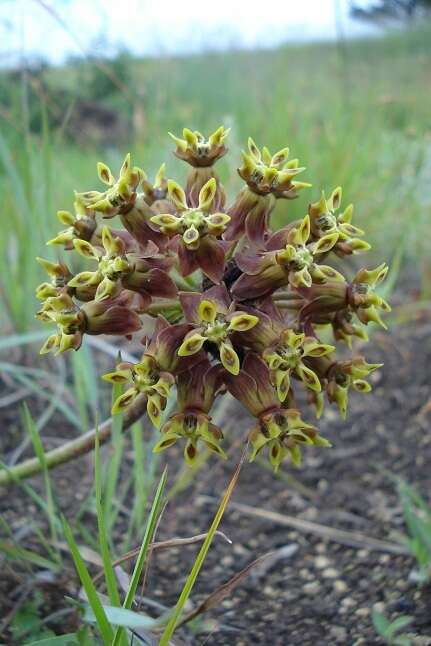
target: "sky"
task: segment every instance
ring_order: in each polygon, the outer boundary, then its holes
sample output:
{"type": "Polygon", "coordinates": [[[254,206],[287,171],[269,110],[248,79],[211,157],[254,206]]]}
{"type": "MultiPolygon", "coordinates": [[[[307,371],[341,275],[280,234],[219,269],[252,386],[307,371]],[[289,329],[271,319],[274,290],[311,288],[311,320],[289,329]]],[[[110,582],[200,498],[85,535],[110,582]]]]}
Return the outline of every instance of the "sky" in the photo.
{"type": "Polygon", "coordinates": [[[111,55],[117,50],[125,48],[134,54],[155,56],[197,52],[207,49],[270,47],[289,41],[321,39],[333,39],[341,32],[347,37],[371,32],[369,27],[348,17],[348,0],[273,0],[266,2],[255,0],[216,0],[212,2],[205,0],[152,0],[0,0],[0,65],[14,65],[25,60],[41,58],[57,64],[72,55],[111,55]]]}

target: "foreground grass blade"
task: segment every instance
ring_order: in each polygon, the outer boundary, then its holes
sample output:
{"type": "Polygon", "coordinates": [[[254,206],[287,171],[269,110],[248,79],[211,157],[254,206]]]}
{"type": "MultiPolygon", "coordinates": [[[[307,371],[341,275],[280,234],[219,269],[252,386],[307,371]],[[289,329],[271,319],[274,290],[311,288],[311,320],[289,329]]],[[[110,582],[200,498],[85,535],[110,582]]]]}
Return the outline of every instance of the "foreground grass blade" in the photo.
{"type": "MultiPolygon", "coordinates": [[[[117,582],[111,558],[105,522],[105,514],[102,502],[102,484],[100,454],[100,448],[98,434],[98,423],[96,419],[95,463],[95,487],[96,507],[98,528],[99,546],[102,558],[105,578],[109,598],[113,606],[121,606],[121,601],[118,589],[117,582]]],[[[119,643],[123,646],[127,646],[127,636],[122,630],[119,643]]]]}
{"type": "Polygon", "coordinates": [[[83,587],[87,596],[88,601],[94,613],[103,641],[106,646],[111,646],[114,635],[112,628],[108,620],[101,601],[84,562],[81,556],[77,545],[75,541],[71,530],[65,518],[63,516],[63,530],[77,571],[83,587]]]}
{"type": "MultiPolygon", "coordinates": [[[[123,608],[130,609],[132,605],[137,589],[142,572],[147,556],[149,546],[153,538],[161,506],[162,499],[167,479],[167,466],[160,479],[156,492],[148,519],[143,540],[131,579],[129,588],[123,604],[123,608]]],[[[112,646],[118,646],[121,634],[121,629],[117,629],[112,646]]]]}
{"type": "Polygon", "coordinates": [[[175,630],[180,616],[187,601],[208,552],[217,529],[220,523],[230,498],[238,480],[243,463],[247,454],[248,446],[246,446],[229,484],[221,501],[205,540],[197,556],[191,571],[186,581],[172,615],[164,631],[158,646],[168,646],[170,640],[175,630]]]}
{"type": "MultiPolygon", "coordinates": [[[[55,545],[58,541],[56,507],[54,499],[51,481],[45,457],[44,449],[34,421],[26,404],[24,404],[23,411],[24,422],[26,430],[30,435],[34,450],[41,464],[46,492],[46,508],[52,542],[55,545]]],[[[60,559],[60,555],[58,552],[58,556],[60,559]]]]}

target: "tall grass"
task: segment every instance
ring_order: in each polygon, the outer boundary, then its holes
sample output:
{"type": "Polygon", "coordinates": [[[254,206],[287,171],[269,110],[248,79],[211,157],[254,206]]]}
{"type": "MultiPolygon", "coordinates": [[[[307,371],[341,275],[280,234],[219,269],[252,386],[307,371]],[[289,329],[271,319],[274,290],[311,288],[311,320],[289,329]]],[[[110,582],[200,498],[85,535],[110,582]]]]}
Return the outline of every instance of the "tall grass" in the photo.
{"type": "MultiPolygon", "coordinates": [[[[114,167],[119,166],[124,152],[130,150],[150,174],[166,159],[170,176],[181,178],[186,170],[173,157],[167,131],[179,132],[183,125],[207,131],[223,122],[233,126],[230,144],[231,154],[236,158],[248,135],[274,149],[289,142],[292,154],[308,167],[303,177],[314,185],[295,202],[278,204],[276,224],[304,214],[308,202],[317,198],[321,189],[342,184],[346,203],[353,201],[357,206],[357,224],[365,227],[379,254],[389,260],[403,240],[406,244],[405,261],[426,259],[431,193],[429,174],[431,164],[429,76],[431,26],[391,35],[381,39],[347,42],[342,50],[333,44],[291,45],[272,51],[231,52],[159,60],[131,61],[128,82],[143,95],[145,118],[143,133],[137,136],[130,127],[129,141],[119,141],[117,147],[76,144],[65,137],[64,130],[49,132],[50,103],[42,100],[42,134],[30,134],[28,92],[24,76],[21,86],[21,101],[0,136],[0,188],[3,199],[3,213],[0,237],[0,268],[1,298],[13,329],[22,332],[34,327],[34,287],[42,277],[33,257],[43,254],[45,239],[58,228],[54,211],[58,208],[72,208],[73,188],[87,189],[97,185],[95,163],[101,157],[114,167]]],[[[80,96],[75,67],[47,71],[48,88],[67,88],[80,96]]],[[[129,118],[130,95],[111,94],[106,101],[129,118]]],[[[239,178],[229,174],[223,160],[218,167],[229,190],[239,186],[239,178]]],[[[59,250],[46,249],[46,257],[55,258],[59,250]]],[[[0,84],[7,82],[3,74],[0,84]]]]}

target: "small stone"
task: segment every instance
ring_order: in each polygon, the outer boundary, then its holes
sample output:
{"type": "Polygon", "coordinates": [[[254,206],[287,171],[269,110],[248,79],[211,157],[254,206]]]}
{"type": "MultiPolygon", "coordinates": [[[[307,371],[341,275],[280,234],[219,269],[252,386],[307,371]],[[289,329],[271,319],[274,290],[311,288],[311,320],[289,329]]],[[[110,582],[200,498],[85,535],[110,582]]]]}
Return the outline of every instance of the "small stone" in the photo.
{"type": "Polygon", "coordinates": [[[339,572],[334,568],[328,568],[324,570],[323,569],[322,575],[323,577],[328,578],[336,578],[339,576],[339,572]]]}
{"type": "Polygon", "coordinates": [[[370,613],[370,609],[366,607],[361,607],[363,608],[359,608],[355,611],[355,615],[359,616],[360,617],[368,617],[370,613]]]}
{"type": "Polygon", "coordinates": [[[308,583],[303,586],[303,590],[306,594],[310,595],[314,595],[317,594],[320,590],[320,584],[318,581],[314,581],[308,583]]]}
{"type": "Polygon", "coordinates": [[[334,588],[336,592],[341,593],[345,592],[347,590],[347,586],[345,582],[343,580],[339,579],[338,578],[335,582],[334,580],[334,588]]]}
{"type": "Polygon", "coordinates": [[[362,559],[365,559],[369,557],[369,551],[365,549],[361,549],[357,551],[357,556],[362,559]]]}
{"type": "Polygon", "coordinates": [[[314,563],[317,568],[321,569],[326,568],[330,565],[330,561],[327,557],[323,556],[319,556],[315,558],[314,563]]]}
{"type": "Polygon", "coordinates": [[[356,605],[356,603],[353,598],[349,597],[344,597],[341,602],[342,606],[348,607],[352,607],[356,605]]]}
{"type": "Polygon", "coordinates": [[[330,633],[333,638],[338,640],[342,640],[344,644],[347,637],[347,630],[342,626],[331,626],[330,629],[330,633]]]}
{"type": "Polygon", "coordinates": [[[383,613],[384,615],[385,609],[385,604],[382,602],[376,602],[373,606],[373,610],[379,613],[383,613]]]}

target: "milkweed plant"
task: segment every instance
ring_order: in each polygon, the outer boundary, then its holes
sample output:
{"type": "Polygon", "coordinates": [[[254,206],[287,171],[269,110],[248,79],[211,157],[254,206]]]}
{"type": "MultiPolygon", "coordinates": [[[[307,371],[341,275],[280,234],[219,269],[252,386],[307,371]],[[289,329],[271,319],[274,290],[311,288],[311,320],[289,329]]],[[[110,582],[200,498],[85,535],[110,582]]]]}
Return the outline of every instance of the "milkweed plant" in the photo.
{"type": "Polygon", "coordinates": [[[98,175],[106,190],[75,193],[74,212],[58,211],[58,218],[65,228],[47,243],[84,256],[88,269],[74,274],[67,264],[38,259],[50,278],[36,289],[42,305],[36,317],[56,328],[43,345],[41,354],[79,349],[86,335],[117,335],[140,340],[144,349],[138,363],[121,361],[102,379],[125,387],[115,402],[111,413],[118,414],[145,400],[149,419],[161,434],[154,450],[158,452],[183,441],[185,460],[192,465],[203,446],[225,458],[222,429],[212,422],[211,413],[216,400],[228,392],[245,406],[255,421],[249,434],[252,460],[264,449],[275,471],[286,457],[299,466],[302,445],[331,446],[314,425],[305,421],[297,401],[298,390],[303,389],[318,419],[326,402],[336,405],[345,418],[350,389],[364,393],[372,389],[366,378],[380,366],[357,354],[337,356],[336,344],[345,343],[351,350],[353,337],[367,341],[365,327],[370,321],[385,327],[380,315],[391,308],[375,290],[389,269],[384,263],[373,269],[360,269],[350,281],[339,270],[343,258],[369,250],[370,246],[363,238],[364,232],[352,224],[353,205],[341,210],[341,187],[308,206],[308,214],[276,231],[271,228],[271,215],[278,201],[287,202],[312,185],[297,180],[304,169],[285,147],[273,155],[265,146],[261,151],[250,137],[238,171],[244,185],[227,207],[226,193],[213,166],[226,153],[228,130],[221,126],[207,139],[198,132],[184,129],[182,139],[171,134],[176,146],[175,155],[191,167],[184,187],[167,177],[163,164],[152,183],[142,169],[133,165],[128,154],[116,178],[106,164],[98,163],[98,175]],[[176,412],[166,419],[163,414],[169,395],[176,393],[176,412]],[[122,228],[112,227],[113,218],[118,218],[122,228]]]}

